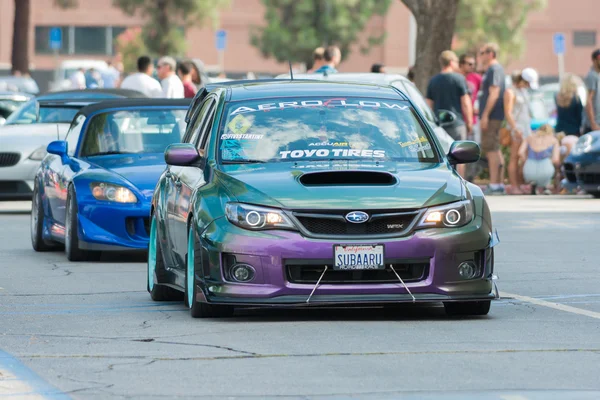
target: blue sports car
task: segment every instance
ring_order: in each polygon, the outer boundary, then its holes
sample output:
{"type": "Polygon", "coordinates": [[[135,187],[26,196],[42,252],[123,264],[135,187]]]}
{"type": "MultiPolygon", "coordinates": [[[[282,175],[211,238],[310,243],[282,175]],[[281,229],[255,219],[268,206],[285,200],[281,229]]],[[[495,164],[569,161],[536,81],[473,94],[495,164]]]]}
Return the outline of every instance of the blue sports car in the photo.
{"type": "Polygon", "coordinates": [[[35,176],[31,220],[31,238],[33,248],[37,251],[46,251],[56,248],[63,243],[68,259],[74,261],[97,259],[102,251],[125,250],[147,251],[150,207],[153,192],[159,177],[165,169],[164,150],[170,144],[180,142],[185,129],[185,118],[190,99],[121,99],[101,102],[82,108],[75,116],[64,141],[52,141],[47,148],[48,155],[43,160],[35,176]]]}

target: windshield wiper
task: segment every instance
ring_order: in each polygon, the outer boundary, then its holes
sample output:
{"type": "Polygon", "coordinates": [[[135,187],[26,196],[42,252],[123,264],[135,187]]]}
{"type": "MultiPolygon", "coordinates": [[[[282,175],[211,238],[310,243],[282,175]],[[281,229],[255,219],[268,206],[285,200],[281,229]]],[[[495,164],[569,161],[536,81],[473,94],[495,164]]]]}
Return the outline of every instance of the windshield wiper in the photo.
{"type": "Polygon", "coordinates": [[[229,160],[223,161],[223,164],[242,164],[261,163],[266,163],[267,161],[258,160],[250,159],[242,159],[238,160],[229,160]]]}

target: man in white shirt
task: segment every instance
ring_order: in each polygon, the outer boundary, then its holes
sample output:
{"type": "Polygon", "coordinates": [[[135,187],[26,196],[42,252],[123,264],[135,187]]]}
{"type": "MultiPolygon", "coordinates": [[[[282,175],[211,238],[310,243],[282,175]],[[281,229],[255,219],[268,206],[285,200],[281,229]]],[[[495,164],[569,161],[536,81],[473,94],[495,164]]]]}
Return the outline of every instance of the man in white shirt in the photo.
{"type": "Polygon", "coordinates": [[[181,80],[176,73],[176,61],[171,57],[165,56],[158,61],[157,70],[158,76],[161,81],[161,84],[163,92],[163,97],[168,98],[184,98],[184,87],[181,80]]]}
{"type": "Polygon", "coordinates": [[[86,71],[82,68],[79,68],[78,70],[73,73],[70,77],[71,85],[72,89],[85,89],[86,87],[86,80],[84,71],[86,71]]]}
{"type": "Polygon", "coordinates": [[[163,97],[163,92],[160,83],[152,77],[153,67],[151,59],[146,56],[140,56],[137,61],[138,72],[127,77],[122,82],[120,87],[123,89],[135,90],[145,94],[148,97],[155,98],[159,98],[163,97]]]}

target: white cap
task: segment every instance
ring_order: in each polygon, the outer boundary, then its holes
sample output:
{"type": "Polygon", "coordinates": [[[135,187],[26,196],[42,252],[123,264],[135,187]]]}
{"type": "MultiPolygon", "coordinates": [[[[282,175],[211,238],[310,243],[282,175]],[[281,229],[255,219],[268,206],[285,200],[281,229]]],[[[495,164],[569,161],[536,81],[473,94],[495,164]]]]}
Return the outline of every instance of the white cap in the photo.
{"type": "Polygon", "coordinates": [[[538,73],[532,68],[525,68],[521,73],[521,75],[522,79],[528,82],[531,88],[535,90],[539,88],[538,79],[538,73]]]}

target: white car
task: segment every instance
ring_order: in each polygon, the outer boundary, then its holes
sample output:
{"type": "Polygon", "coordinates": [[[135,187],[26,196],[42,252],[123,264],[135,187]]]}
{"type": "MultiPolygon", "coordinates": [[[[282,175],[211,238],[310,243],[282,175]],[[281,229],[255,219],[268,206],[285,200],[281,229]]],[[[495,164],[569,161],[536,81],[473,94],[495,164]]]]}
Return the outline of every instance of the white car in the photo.
{"type": "Polygon", "coordinates": [[[33,191],[33,180],[36,172],[46,154],[46,147],[51,141],[63,139],[74,117],[80,108],[92,103],[110,99],[132,97],[136,98],[145,96],[139,92],[120,89],[98,89],[96,90],[81,90],[49,93],[32,99],[25,103],[8,117],[5,124],[0,127],[0,200],[22,200],[31,199],[33,191]]]}
{"type": "MultiPolygon", "coordinates": [[[[424,116],[434,131],[445,153],[449,151],[450,147],[454,140],[443,128],[444,124],[453,122],[456,117],[450,112],[444,112],[443,117],[446,121],[440,121],[440,118],[434,114],[421,93],[413,83],[403,75],[397,74],[365,73],[337,73],[325,75],[318,73],[310,73],[308,74],[294,74],[293,79],[325,80],[345,82],[358,82],[385,85],[390,85],[399,89],[409,97],[424,116]]],[[[283,74],[276,77],[279,79],[290,79],[290,74],[283,74]]]]}

